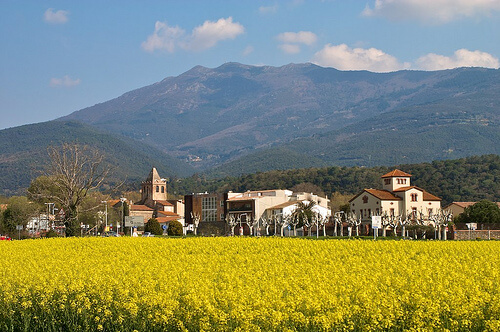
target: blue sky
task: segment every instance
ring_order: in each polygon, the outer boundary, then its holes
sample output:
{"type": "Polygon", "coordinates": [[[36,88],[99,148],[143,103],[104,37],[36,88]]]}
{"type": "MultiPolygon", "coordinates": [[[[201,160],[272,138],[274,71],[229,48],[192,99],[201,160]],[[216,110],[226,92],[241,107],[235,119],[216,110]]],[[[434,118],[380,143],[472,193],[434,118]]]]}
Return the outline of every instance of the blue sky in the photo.
{"type": "Polygon", "coordinates": [[[2,0],[0,15],[0,129],[50,120],[116,97],[128,91],[157,82],[166,77],[179,75],[197,65],[215,68],[226,62],[238,62],[246,64],[280,66],[290,63],[312,62],[322,66],[346,70],[368,70],[376,72],[386,72],[404,69],[419,70],[435,70],[467,66],[498,68],[500,55],[500,0],[407,0],[227,1],[208,0],[204,1],[112,1],[26,1],[2,0]]]}

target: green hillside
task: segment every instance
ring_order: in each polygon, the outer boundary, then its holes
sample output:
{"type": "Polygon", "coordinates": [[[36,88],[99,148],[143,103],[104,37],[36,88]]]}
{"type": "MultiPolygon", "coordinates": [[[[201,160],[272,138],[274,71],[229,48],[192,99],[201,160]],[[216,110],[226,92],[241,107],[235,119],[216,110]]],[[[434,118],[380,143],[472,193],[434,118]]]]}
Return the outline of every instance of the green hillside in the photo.
{"type": "Polygon", "coordinates": [[[108,134],[86,125],[74,122],[56,122],[52,121],[43,123],[21,126],[0,131],[0,194],[8,195],[21,192],[27,187],[32,179],[38,176],[48,161],[47,156],[47,147],[60,145],[64,142],[73,142],[90,146],[99,150],[106,155],[106,161],[113,170],[108,182],[110,186],[124,181],[134,183],[139,182],[145,178],[152,166],[156,167],[162,176],[186,176],[192,174],[192,170],[190,166],[152,147],[142,143],[108,134]]]}
{"type": "Polygon", "coordinates": [[[476,155],[491,154],[500,154],[500,110],[496,101],[497,96],[492,90],[477,92],[471,92],[452,98],[429,104],[407,107],[382,114],[335,131],[306,138],[300,138],[276,148],[263,149],[229,162],[217,168],[217,172],[213,174],[234,176],[272,169],[283,169],[276,166],[287,164],[289,169],[301,168],[299,159],[309,166],[315,161],[318,167],[323,163],[327,165],[350,166],[361,166],[390,165],[406,163],[418,163],[424,161],[453,159],[476,155]],[[290,150],[289,156],[279,153],[284,150],[290,150]],[[288,157],[288,163],[283,159],[288,157]]]}
{"type": "Polygon", "coordinates": [[[374,73],[366,71],[341,71],[309,64],[290,64],[282,67],[252,66],[235,63],[228,63],[213,69],[198,66],[176,77],[170,77],[151,85],[124,94],[118,98],[77,111],[63,118],[81,122],[149,144],[181,158],[193,160],[192,165],[201,172],[244,157],[240,163],[229,165],[227,173],[222,167],[216,174],[238,174],[277,168],[285,161],[291,167],[308,167],[318,158],[329,165],[368,166],[431,161],[437,159],[465,157],[472,154],[497,153],[496,146],[489,143],[486,136],[480,138],[472,132],[482,132],[484,123],[476,121],[477,127],[471,127],[464,140],[454,135],[462,130],[460,120],[487,120],[490,127],[487,135],[498,133],[499,96],[500,86],[500,70],[477,68],[461,68],[439,71],[401,71],[389,73],[374,73]],[[264,161],[250,154],[265,147],[282,147],[295,153],[286,158],[279,149],[272,152],[277,155],[264,161]],[[414,136],[415,129],[422,130],[420,136],[414,136]],[[421,146],[437,146],[426,151],[421,146]]]}
{"type": "Polygon", "coordinates": [[[407,164],[392,166],[364,167],[329,167],[283,170],[276,170],[245,175],[238,177],[228,177],[221,179],[205,178],[197,175],[184,179],[179,179],[171,183],[173,190],[179,193],[204,192],[225,192],[229,191],[242,192],[249,190],[280,189],[288,189],[302,183],[310,183],[316,185],[329,196],[336,192],[349,195],[356,194],[364,188],[381,188],[380,176],[396,168],[412,174],[412,184],[423,188],[443,199],[443,206],[453,201],[475,201],[486,199],[493,201],[500,201],[500,155],[485,155],[451,160],[435,161],[431,163],[407,164]]]}

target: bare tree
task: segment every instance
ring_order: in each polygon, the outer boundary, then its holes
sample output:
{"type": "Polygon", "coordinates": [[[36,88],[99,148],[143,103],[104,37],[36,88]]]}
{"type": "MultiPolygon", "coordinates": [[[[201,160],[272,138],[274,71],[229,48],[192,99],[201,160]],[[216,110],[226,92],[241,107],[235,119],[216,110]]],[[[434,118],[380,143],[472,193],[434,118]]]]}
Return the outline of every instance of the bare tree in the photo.
{"type": "Polygon", "coordinates": [[[406,214],[402,216],[401,214],[398,218],[399,225],[400,223],[402,227],[402,237],[405,238],[406,236],[406,226],[411,224],[411,214],[410,214],[407,212],[406,214]]]}
{"type": "Polygon", "coordinates": [[[344,211],[334,212],[334,221],[335,225],[334,236],[338,236],[337,229],[340,225],[340,235],[342,238],[343,234],[343,221],[345,216],[345,212],[344,211]]]}
{"type": "Polygon", "coordinates": [[[353,236],[352,235],[352,228],[354,227],[356,231],[356,236],[360,237],[359,236],[359,227],[361,224],[361,218],[356,218],[356,216],[354,213],[350,213],[347,217],[347,219],[346,220],[349,226],[349,237],[353,236]]]}
{"type": "Polygon", "coordinates": [[[394,237],[397,237],[397,229],[399,221],[399,218],[397,217],[393,214],[392,213],[389,217],[389,227],[391,227],[392,228],[394,237]]]}
{"type": "Polygon", "coordinates": [[[323,236],[326,237],[326,224],[327,224],[329,220],[329,216],[324,216],[324,217],[319,213],[317,214],[318,222],[319,226],[321,226],[323,230],[323,236]]]}
{"type": "Polygon", "coordinates": [[[260,223],[261,222],[263,227],[265,228],[266,232],[266,236],[269,236],[269,228],[272,223],[271,219],[264,215],[262,215],[260,219],[260,223]]]}
{"type": "Polygon", "coordinates": [[[197,231],[201,218],[201,217],[198,213],[194,213],[194,215],[191,211],[191,217],[193,221],[195,230],[194,229],[194,234],[197,235],[197,231]]]}
{"type": "Polygon", "coordinates": [[[382,234],[383,232],[382,236],[385,237],[387,236],[387,227],[391,225],[391,217],[386,213],[388,212],[384,212],[381,217],[382,231],[383,229],[382,234]]]}
{"type": "Polygon", "coordinates": [[[30,186],[29,193],[31,196],[54,201],[60,205],[64,211],[64,221],[67,236],[74,236],[79,234],[78,211],[82,202],[89,192],[100,187],[111,169],[103,164],[104,156],[101,152],[88,146],[75,144],[64,143],[61,146],[48,148],[48,154],[50,161],[45,174],[50,180],[50,188],[46,188],[44,184],[40,185],[30,186]]]}
{"type": "Polygon", "coordinates": [[[236,226],[238,222],[234,215],[233,214],[226,216],[226,221],[230,227],[232,236],[234,236],[234,229],[236,226]]]}
{"type": "Polygon", "coordinates": [[[248,226],[250,230],[250,236],[253,236],[253,228],[254,228],[257,221],[251,214],[245,214],[245,219],[246,223],[248,226]]]}
{"type": "Polygon", "coordinates": [[[439,210],[438,212],[430,217],[429,218],[433,224],[436,230],[438,236],[436,237],[440,240],[442,239],[446,240],[446,228],[453,219],[453,215],[450,210],[443,211],[445,210],[439,210]]]}
{"type": "Polygon", "coordinates": [[[282,216],[284,215],[278,215],[274,217],[275,223],[280,229],[280,234],[282,238],[284,235],[284,228],[288,226],[293,218],[289,215],[285,217],[282,216]]]}

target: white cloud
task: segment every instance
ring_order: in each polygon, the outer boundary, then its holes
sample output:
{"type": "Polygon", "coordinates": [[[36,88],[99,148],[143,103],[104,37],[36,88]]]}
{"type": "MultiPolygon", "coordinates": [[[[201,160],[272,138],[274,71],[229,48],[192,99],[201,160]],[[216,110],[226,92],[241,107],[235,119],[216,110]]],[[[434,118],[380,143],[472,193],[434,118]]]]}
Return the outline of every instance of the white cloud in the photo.
{"type": "Polygon", "coordinates": [[[450,69],[460,67],[474,67],[499,68],[500,64],[499,59],[486,52],[477,51],[470,51],[466,49],[461,49],[456,51],[455,51],[453,55],[449,57],[432,53],[426,55],[419,58],[416,62],[417,68],[425,70],[437,70],[450,69]]]}
{"type": "Polygon", "coordinates": [[[172,28],[165,22],[156,21],[154,33],[147,38],[141,45],[144,50],[149,52],[153,52],[157,50],[163,50],[172,53],[178,48],[194,51],[201,51],[213,47],[220,41],[228,39],[233,39],[244,32],[244,28],[241,24],[233,22],[232,16],[226,19],[222,18],[215,22],[210,21],[206,21],[200,26],[194,28],[190,36],[186,35],[184,30],[177,26],[172,28]]]}
{"type": "Polygon", "coordinates": [[[259,13],[262,14],[269,14],[276,13],[278,9],[279,8],[277,4],[276,5],[270,6],[263,6],[259,7],[259,13]]]}
{"type": "Polygon", "coordinates": [[[186,49],[198,51],[208,49],[216,45],[220,41],[228,39],[233,39],[244,32],[244,27],[238,23],[233,23],[232,16],[226,19],[222,18],[217,21],[218,22],[205,21],[203,25],[196,27],[193,31],[190,40],[184,46],[186,49]]]}
{"type": "Polygon", "coordinates": [[[408,19],[421,21],[426,23],[437,24],[446,23],[460,18],[480,16],[487,16],[496,11],[500,11],[500,0],[376,0],[372,8],[368,4],[362,13],[365,16],[381,16],[395,21],[406,20],[408,19]]]}
{"type": "Polygon", "coordinates": [[[400,63],[395,57],[385,53],[383,51],[373,48],[366,49],[360,48],[350,48],[345,44],[335,45],[327,44],[323,49],[316,53],[311,61],[316,64],[327,67],[333,67],[340,70],[366,70],[374,72],[388,72],[400,70],[411,67],[409,63],[400,63]]]}
{"type": "Polygon", "coordinates": [[[252,53],[253,53],[254,49],[254,47],[250,45],[246,47],[242,53],[244,57],[245,56],[246,56],[252,53]]]}
{"type": "Polygon", "coordinates": [[[314,33],[307,31],[302,31],[298,32],[285,32],[280,34],[276,36],[276,40],[277,39],[283,43],[278,46],[283,52],[290,54],[295,54],[301,52],[300,46],[301,44],[308,45],[313,45],[317,41],[317,37],[314,33]]]}
{"type": "Polygon", "coordinates": [[[147,40],[142,43],[141,46],[145,51],[152,52],[156,50],[163,50],[171,53],[174,52],[180,39],[182,39],[185,33],[183,29],[182,29],[177,26],[171,27],[165,22],[156,21],[155,26],[155,30],[152,35],[148,36],[147,40]]]}
{"type": "Polygon", "coordinates": [[[50,86],[53,87],[72,87],[80,84],[82,80],[78,79],[72,79],[67,75],[66,75],[62,78],[51,78],[50,82],[50,86]]]}
{"type": "Polygon", "coordinates": [[[63,24],[67,22],[68,20],[69,12],[64,10],[60,10],[54,11],[54,8],[50,8],[45,11],[44,16],[44,21],[49,23],[56,24],[63,24]]]}
{"type": "Polygon", "coordinates": [[[296,54],[300,52],[301,50],[299,45],[293,44],[282,44],[278,46],[284,53],[291,54],[296,54]]]}
{"type": "Polygon", "coordinates": [[[317,36],[313,33],[308,31],[301,31],[296,33],[294,32],[286,32],[282,33],[277,36],[278,37],[276,38],[284,43],[289,43],[287,44],[294,43],[310,45],[314,44],[317,40],[317,36]]]}

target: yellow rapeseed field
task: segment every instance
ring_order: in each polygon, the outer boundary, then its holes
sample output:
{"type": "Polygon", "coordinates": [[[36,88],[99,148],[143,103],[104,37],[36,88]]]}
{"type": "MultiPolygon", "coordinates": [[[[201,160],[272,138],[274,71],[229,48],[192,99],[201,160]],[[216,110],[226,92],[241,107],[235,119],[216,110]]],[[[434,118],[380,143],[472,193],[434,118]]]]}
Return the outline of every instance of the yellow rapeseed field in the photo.
{"type": "Polygon", "coordinates": [[[13,331],[262,331],[470,331],[500,331],[500,242],[444,242],[333,240],[316,240],[285,238],[236,238],[77,238],[16,241],[0,243],[0,331],[13,331]]]}

